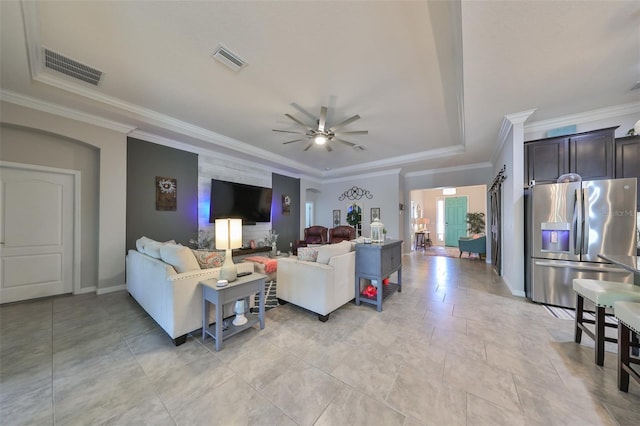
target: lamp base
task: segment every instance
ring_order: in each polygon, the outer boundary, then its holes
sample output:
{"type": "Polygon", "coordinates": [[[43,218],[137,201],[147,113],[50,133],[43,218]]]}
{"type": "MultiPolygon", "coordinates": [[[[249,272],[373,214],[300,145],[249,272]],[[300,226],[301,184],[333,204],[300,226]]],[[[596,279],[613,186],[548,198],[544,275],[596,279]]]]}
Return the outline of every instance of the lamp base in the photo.
{"type": "Polygon", "coordinates": [[[237,278],[237,267],[233,262],[231,249],[226,249],[225,258],[224,262],[220,270],[219,279],[223,280],[227,280],[229,282],[235,281],[237,278]]]}
{"type": "Polygon", "coordinates": [[[234,311],[236,315],[232,323],[235,326],[240,326],[246,324],[248,321],[244,313],[245,311],[245,304],[244,300],[237,300],[235,304],[235,308],[234,311]]]}

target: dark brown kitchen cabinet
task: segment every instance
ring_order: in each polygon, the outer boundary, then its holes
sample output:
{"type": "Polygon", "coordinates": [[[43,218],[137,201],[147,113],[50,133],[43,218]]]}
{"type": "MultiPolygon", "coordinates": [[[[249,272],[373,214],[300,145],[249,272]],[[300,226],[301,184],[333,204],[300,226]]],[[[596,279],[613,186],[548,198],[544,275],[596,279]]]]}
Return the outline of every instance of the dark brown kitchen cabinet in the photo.
{"type": "Polygon", "coordinates": [[[558,176],[567,173],[569,169],[568,142],[568,138],[563,137],[545,140],[541,140],[525,144],[525,185],[533,180],[537,183],[543,183],[554,182],[558,176]]]}
{"type": "Polygon", "coordinates": [[[640,136],[630,136],[628,137],[618,138],[615,142],[615,156],[616,160],[615,165],[615,178],[625,178],[636,177],[638,180],[638,204],[637,208],[640,212],[640,136]]]}
{"type": "Polygon", "coordinates": [[[615,131],[616,127],[603,129],[571,135],[550,138],[527,142],[525,146],[525,185],[533,180],[537,183],[548,183],[555,182],[560,175],[567,173],[576,173],[582,176],[582,180],[592,180],[613,178],[615,174],[615,155],[614,151],[615,131]]]}

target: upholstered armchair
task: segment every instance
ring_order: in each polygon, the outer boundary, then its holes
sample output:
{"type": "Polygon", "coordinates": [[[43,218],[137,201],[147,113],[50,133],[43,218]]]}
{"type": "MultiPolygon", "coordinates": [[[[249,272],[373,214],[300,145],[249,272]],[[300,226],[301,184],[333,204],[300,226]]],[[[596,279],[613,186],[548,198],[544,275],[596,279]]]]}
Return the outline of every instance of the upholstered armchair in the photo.
{"type": "Polygon", "coordinates": [[[459,258],[462,256],[463,252],[468,252],[470,256],[472,253],[478,253],[481,260],[484,254],[486,256],[486,236],[481,236],[476,238],[470,237],[459,237],[458,244],[460,252],[459,258]]]}
{"type": "Polygon", "coordinates": [[[338,243],[344,241],[350,241],[356,239],[356,231],[354,227],[348,226],[338,226],[329,230],[329,243],[332,244],[338,243]]]}
{"type": "Polygon", "coordinates": [[[323,226],[313,226],[304,229],[304,240],[300,240],[296,241],[293,245],[293,253],[297,255],[297,248],[301,247],[305,247],[310,244],[326,244],[328,241],[327,237],[328,229],[323,226]]]}
{"type": "Polygon", "coordinates": [[[327,235],[328,229],[323,226],[313,226],[304,229],[304,241],[308,244],[326,244],[328,240],[327,239],[327,235]]]}

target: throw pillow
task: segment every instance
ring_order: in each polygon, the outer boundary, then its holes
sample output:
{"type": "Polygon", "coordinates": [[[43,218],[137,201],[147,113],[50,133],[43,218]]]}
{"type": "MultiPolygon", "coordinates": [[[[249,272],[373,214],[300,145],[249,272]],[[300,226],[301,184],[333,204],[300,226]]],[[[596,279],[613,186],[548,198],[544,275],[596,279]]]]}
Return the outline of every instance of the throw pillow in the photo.
{"type": "Polygon", "coordinates": [[[155,242],[157,242],[156,241],[145,236],[143,236],[137,240],[136,241],[136,248],[139,252],[144,253],[144,245],[148,243],[155,242]]]}
{"type": "Polygon", "coordinates": [[[211,268],[220,267],[223,265],[225,258],[225,251],[216,251],[200,250],[192,249],[193,254],[194,254],[199,265],[201,269],[207,269],[211,268]]]}
{"type": "Polygon", "coordinates": [[[352,244],[348,241],[344,241],[339,243],[335,244],[324,245],[318,248],[318,252],[317,261],[319,263],[328,264],[331,257],[348,253],[352,250],[352,244]]]}
{"type": "Polygon", "coordinates": [[[316,262],[318,255],[318,249],[309,247],[299,247],[297,253],[298,251],[298,260],[302,261],[315,262],[316,262]]]}
{"type": "Polygon", "coordinates": [[[189,247],[173,244],[165,244],[160,247],[161,258],[164,262],[173,266],[175,270],[179,273],[187,272],[196,270],[200,270],[200,268],[196,258],[189,247]]]}

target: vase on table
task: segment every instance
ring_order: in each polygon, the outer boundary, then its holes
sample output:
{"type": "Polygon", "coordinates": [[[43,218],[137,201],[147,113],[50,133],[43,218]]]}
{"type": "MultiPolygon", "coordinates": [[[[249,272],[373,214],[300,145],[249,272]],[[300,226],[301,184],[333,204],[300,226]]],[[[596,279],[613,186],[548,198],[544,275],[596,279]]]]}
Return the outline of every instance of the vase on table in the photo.
{"type": "Polygon", "coordinates": [[[274,241],[271,245],[271,256],[275,258],[277,255],[277,243],[275,242],[274,241]]]}

